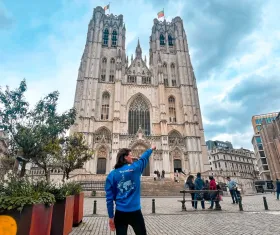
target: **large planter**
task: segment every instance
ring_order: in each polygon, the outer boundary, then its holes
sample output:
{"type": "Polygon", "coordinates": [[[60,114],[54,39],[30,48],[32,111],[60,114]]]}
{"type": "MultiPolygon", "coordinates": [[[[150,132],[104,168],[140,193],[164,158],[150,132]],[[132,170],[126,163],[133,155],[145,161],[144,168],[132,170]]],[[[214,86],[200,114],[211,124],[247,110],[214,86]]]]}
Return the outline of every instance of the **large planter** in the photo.
{"type": "Polygon", "coordinates": [[[84,198],[84,193],[82,192],[74,196],[74,203],[73,220],[73,224],[74,226],[78,226],[82,221],[83,217],[84,198]]]}
{"type": "Polygon", "coordinates": [[[35,205],[29,206],[25,206],[24,209],[20,212],[16,210],[5,211],[5,212],[0,214],[12,217],[15,221],[17,225],[17,235],[50,235],[52,218],[53,206],[46,206],[43,204],[37,204],[35,205]]]}
{"type": "Polygon", "coordinates": [[[67,196],[65,200],[59,201],[58,201],[54,204],[52,220],[51,235],[67,235],[72,231],[73,219],[74,198],[74,196],[67,196]]]}

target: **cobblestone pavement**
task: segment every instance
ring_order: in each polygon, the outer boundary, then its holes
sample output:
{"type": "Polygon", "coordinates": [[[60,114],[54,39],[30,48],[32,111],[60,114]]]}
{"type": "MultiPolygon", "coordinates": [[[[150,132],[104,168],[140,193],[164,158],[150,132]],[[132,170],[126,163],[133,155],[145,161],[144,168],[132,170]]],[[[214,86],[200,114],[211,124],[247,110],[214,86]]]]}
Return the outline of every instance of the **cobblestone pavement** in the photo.
{"type": "MultiPolygon", "coordinates": [[[[267,197],[267,201],[269,209],[272,210],[280,211],[280,201],[277,201],[275,195],[268,193],[270,194],[261,194],[253,196],[247,196],[243,197],[243,207],[244,211],[256,212],[260,212],[264,211],[263,196],[267,197]]],[[[181,198],[177,198],[155,198],[156,210],[156,214],[184,214],[187,212],[181,212],[181,203],[176,201],[183,199],[181,198]]],[[[107,216],[106,202],[106,198],[85,198],[84,211],[84,216],[92,215],[93,211],[93,203],[95,199],[97,202],[97,214],[100,215],[107,216]]],[[[222,212],[239,212],[239,206],[235,204],[231,204],[231,197],[223,197],[223,201],[220,203],[222,208],[222,212]]],[[[152,198],[141,198],[142,212],[145,216],[151,214],[152,210],[152,198]]],[[[191,202],[186,202],[187,210],[192,210],[191,202]]],[[[206,208],[209,207],[209,202],[206,202],[206,208]]],[[[199,202],[198,209],[201,209],[199,202]]]]}
{"type": "MultiPolygon", "coordinates": [[[[280,221],[280,201],[276,201],[274,194],[263,194],[265,195],[248,196],[243,198],[243,206],[244,212],[239,212],[239,205],[232,205],[229,197],[224,197],[221,203],[222,208],[222,212],[205,210],[203,212],[200,207],[197,211],[194,211],[187,205],[188,212],[181,212],[180,202],[176,202],[180,198],[156,198],[156,215],[151,214],[151,204],[152,198],[142,198],[142,209],[145,219],[147,230],[149,235],[167,235],[202,234],[236,234],[253,235],[257,234],[274,235],[280,234],[279,219],[280,221]],[[264,211],[263,200],[263,196],[267,196],[269,211],[264,211]]],[[[105,235],[114,233],[109,231],[107,214],[105,200],[104,198],[85,198],[85,216],[82,224],[78,227],[73,229],[71,235],[105,235]],[[97,200],[98,205],[96,217],[92,215],[92,208],[93,200],[97,200]]],[[[135,234],[130,226],[128,235],[135,234]]],[[[206,208],[209,206],[206,203],[206,208]]]]}

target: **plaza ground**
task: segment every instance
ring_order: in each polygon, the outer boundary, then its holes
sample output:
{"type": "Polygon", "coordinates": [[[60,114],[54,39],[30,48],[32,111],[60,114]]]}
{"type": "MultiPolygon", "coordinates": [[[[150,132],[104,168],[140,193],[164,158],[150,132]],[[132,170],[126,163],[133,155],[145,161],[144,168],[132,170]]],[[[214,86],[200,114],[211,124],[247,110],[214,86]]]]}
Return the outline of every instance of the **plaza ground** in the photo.
{"type": "MultiPolygon", "coordinates": [[[[182,198],[169,197],[171,198],[155,198],[156,202],[156,214],[152,214],[152,198],[142,198],[142,211],[144,215],[147,229],[149,235],[160,235],[164,234],[168,235],[197,234],[268,234],[275,235],[280,233],[280,228],[279,224],[280,218],[280,201],[276,201],[276,196],[272,194],[261,194],[257,195],[243,197],[243,207],[244,211],[240,213],[238,205],[231,204],[231,198],[227,197],[223,197],[223,201],[221,203],[222,211],[218,211],[202,210],[199,203],[197,212],[193,210],[189,202],[186,203],[187,207],[187,212],[181,212],[181,203],[176,201],[182,198]],[[263,196],[266,196],[269,209],[268,211],[264,211],[263,196]]],[[[73,229],[71,235],[88,235],[92,234],[99,235],[115,234],[108,229],[108,221],[105,198],[85,198],[83,223],[78,227],[73,229]],[[93,201],[97,200],[97,214],[93,216],[93,201]]],[[[129,226],[129,234],[135,234],[129,226]]],[[[206,203],[206,208],[209,208],[209,203],[206,203]]]]}

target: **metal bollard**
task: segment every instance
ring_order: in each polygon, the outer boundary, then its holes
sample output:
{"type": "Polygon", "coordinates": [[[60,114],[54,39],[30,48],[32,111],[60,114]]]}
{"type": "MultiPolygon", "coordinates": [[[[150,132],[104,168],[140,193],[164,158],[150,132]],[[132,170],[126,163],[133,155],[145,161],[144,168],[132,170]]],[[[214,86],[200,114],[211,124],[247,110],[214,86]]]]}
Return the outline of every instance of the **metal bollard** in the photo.
{"type": "Polygon", "coordinates": [[[98,201],[94,200],[93,210],[93,214],[96,214],[97,208],[97,204],[96,206],[97,202],[98,201]]]}
{"type": "Polygon", "coordinates": [[[152,213],[155,213],[155,199],[152,199],[152,213]]]}
{"type": "Polygon", "coordinates": [[[241,197],[239,200],[239,210],[242,211],[243,211],[243,207],[241,197]]]}
{"type": "Polygon", "coordinates": [[[266,197],[263,197],[264,206],[265,210],[268,210],[268,206],[267,202],[266,197]]]}

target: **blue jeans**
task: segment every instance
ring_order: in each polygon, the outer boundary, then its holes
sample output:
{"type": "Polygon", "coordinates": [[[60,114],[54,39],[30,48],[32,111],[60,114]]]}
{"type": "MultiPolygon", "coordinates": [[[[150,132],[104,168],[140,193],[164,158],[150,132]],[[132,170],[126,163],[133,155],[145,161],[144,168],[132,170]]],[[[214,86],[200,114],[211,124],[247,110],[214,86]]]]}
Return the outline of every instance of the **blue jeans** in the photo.
{"type": "Polygon", "coordinates": [[[279,200],[279,198],[280,192],[276,192],[277,194],[277,200],[279,200]]]}
{"type": "Polygon", "coordinates": [[[237,196],[235,189],[231,189],[233,190],[230,190],[231,198],[232,196],[233,203],[238,203],[237,196]]]}
{"type": "Polygon", "coordinates": [[[197,205],[198,203],[197,199],[200,200],[201,198],[201,205],[202,209],[205,209],[204,199],[200,197],[200,194],[199,196],[196,192],[194,198],[195,199],[194,206],[195,209],[197,209],[197,205]]]}

